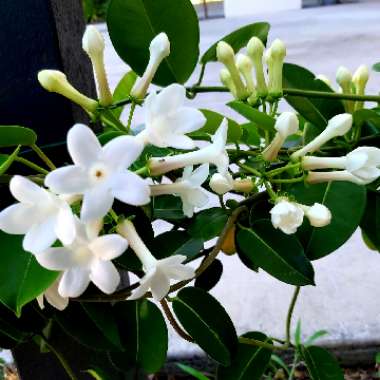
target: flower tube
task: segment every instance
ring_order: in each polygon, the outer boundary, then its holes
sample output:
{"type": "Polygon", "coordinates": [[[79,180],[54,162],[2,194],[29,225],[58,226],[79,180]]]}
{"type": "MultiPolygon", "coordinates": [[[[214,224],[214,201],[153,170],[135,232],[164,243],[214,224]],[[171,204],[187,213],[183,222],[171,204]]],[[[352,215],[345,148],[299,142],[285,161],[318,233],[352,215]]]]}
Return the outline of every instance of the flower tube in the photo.
{"type": "Polygon", "coordinates": [[[271,46],[267,52],[266,56],[266,61],[268,68],[268,74],[269,78],[268,83],[268,93],[271,98],[276,99],[282,97],[283,92],[282,85],[282,74],[284,59],[286,55],[286,48],[284,44],[280,39],[276,39],[271,46]]]}
{"type": "Polygon", "coordinates": [[[256,80],[256,85],[257,93],[259,97],[264,98],[267,96],[268,92],[266,83],[265,78],[263,66],[263,56],[265,47],[261,40],[256,37],[252,37],[247,45],[247,52],[252,61],[255,70],[256,80]]]}
{"type": "Polygon", "coordinates": [[[237,97],[236,89],[229,71],[225,68],[223,68],[220,72],[220,80],[223,85],[229,89],[234,98],[238,98],[237,97]]]}
{"type": "MultiPolygon", "coordinates": [[[[357,95],[361,95],[361,96],[365,95],[365,91],[369,78],[369,71],[367,66],[365,65],[364,65],[359,66],[359,67],[354,74],[352,81],[355,87],[355,94],[357,95]]],[[[355,104],[355,111],[363,108],[364,104],[364,102],[360,101],[356,101],[355,104]]]]}

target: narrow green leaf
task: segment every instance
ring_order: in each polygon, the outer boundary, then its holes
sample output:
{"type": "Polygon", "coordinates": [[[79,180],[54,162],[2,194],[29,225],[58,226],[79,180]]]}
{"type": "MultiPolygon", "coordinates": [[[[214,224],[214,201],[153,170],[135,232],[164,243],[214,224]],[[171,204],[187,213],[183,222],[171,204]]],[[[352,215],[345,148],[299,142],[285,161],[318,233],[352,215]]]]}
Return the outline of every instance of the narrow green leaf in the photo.
{"type": "Polygon", "coordinates": [[[329,334],[328,331],[324,330],[320,330],[318,331],[317,331],[308,338],[305,343],[305,346],[309,346],[313,344],[316,340],[320,339],[320,338],[329,334]]]}
{"type": "MultiPolygon", "coordinates": [[[[137,75],[134,71],[130,71],[124,75],[117,85],[114,91],[113,96],[113,102],[115,103],[122,100],[126,99],[129,96],[132,89],[137,79],[137,75]]],[[[112,111],[114,115],[119,119],[124,108],[124,105],[123,107],[119,107],[113,110],[112,111]]]]}
{"type": "Polygon", "coordinates": [[[25,146],[29,146],[35,144],[37,140],[37,136],[35,132],[31,129],[19,126],[0,126],[0,147],[6,147],[22,145],[25,146]]]}
{"type": "Polygon", "coordinates": [[[164,86],[174,83],[184,83],[191,75],[196,65],[199,54],[199,25],[197,15],[190,0],[159,0],[111,0],[107,15],[107,24],[112,43],[119,56],[140,76],[145,71],[149,58],[149,46],[152,39],[161,32],[165,32],[168,36],[170,43],[170,55],[161,63],[153,82],[159,85],[164,86]]]}
{"type": "Polygon", "coordinates": [[[269,23],[263,22],[256,23],[250,24],[240,28],[225,36],[216,42],[205,52],[201,58],[200,63],[205,64],[211,61],[217,61],[216,52],[216,47],[219,42],[223,40],[232,46],[235,52],[237,52],[246,45],[251,38],[255,36],[261,39],[264,44],[266,44],[268,34],[270,27],[269,23]]]}
{"type": "MultiPolygon", "coordinates": [[[[265,348],[239,343],[238,349],[229,367],[218,366],[217,373],[217,380],[260,380],[262,377],[268,365],[271,358],[272,351],[265,348]]],[[[265,334],[258,332],[249,332],[251,333],[244,334],[243,337],[254,339],[264,342],[269,341],[265,334]]]]}
{"type": "Polygon", "coordinates": [[[296,346],[300,346],[302,344],[301,335],[301,320],[300,318],[297,322],[296,329],[294,334],[294,338],[296,346]]]}
{"type": "Polygon", "coordinates": [[[1,259],[0,272],[0,278],[7,280],[0,282],[0,301],[20,316],[22,307],[33,300],[51,285],[58,276],[58,272],[49,271],[39,265],[33,255],[27,252],[22,249],[22,237],[18,236],[6,234],[0,230],[1,259]],[[10,267],[13,272],[10,273],[10,267]]]}
{"type": "Polygon", "coordinates": [[[210,379],[200,372],[191,367],[180,363],[176,363],[176,364],[181,370],[199,380],[210,380],[210,379]]]}
{"type": "Polygon", "coordinates": [[[16,158],[20,150],[20,146],[18,146],[11,155],[0,155],[0,175],[1,175],[5,174],[16,158]]]}
{"type": "Polygon", "coordinates": [[[272,223],[268,220],[259,220],[252,225],[252,229],[242,229],[238,231],[237,240],[242,251],[247,257],[251,256],[254,263],[279,280],[289,284],[300,286],[314,284],[314,271],[312,266],[304,253],[302,246],[294,235],[287,235],[280,231],[273,228],[272,223]]]}
{"type": "Polygon", "coordinates": [[[201,348],[211,357],[222,365],[229,365],[233,354],[237,346],[237,338],[235,329],[229,316],[220,303],[213,297],[202,289],[191,287],[181,289],[172,303],[174,312],[181,324],[184,328],[201,348]]]}
{"type": "Polygon", "coordinates": [[[320,347],[311,346],[309,347],[302,347],[301,353],[306,363],[310,376],[312,380],[344,380],[343,372],[335,358],[326,350],[320,347]]]}

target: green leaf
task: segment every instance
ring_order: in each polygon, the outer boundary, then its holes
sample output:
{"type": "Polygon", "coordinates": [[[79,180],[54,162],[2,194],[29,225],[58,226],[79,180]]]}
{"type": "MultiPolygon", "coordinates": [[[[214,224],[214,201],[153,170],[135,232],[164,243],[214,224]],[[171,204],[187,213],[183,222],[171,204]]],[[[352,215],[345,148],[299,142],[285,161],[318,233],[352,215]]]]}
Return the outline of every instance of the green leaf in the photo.
{"type": "Polygon", "coordinates": [[[303,184],[295,184],[290,190],[297,202],[308,205],[314,204],[315,202],[323,204],[331,210],[332,218],[331,222],[328,226],[321,228],[311,227],[306,217],[303,224],[298,230],[297,233],[305,249],[305,253],[310,260],[319,259],[333,252],[347,241],[358,227],[364,211],[366,203],[366,190],[364,186],[360,186],[349,182],[332,182],[327,184],[318,184],[306,186],[303,184]]]}
{"type": "Polygon", "coordinates": [[[0,175],[1,175],[5,174],[16,158],[20,150],[20,146],[18,146],[11,155],[6,155],[0,154],[0,175]]]}
{"type": "Polygon", "coordinates": [[[228,217],[225,211],[221,208],[217,208],[215,207],[199,212],[195,217],[194,221],[190,225],[188,229],[188,233],[193,237],[202,239],[203,241],[207,241],[219,236],[223,229],[227,221],[228,217]]]}
{"type": "Polygon", "coordinates": [[[93,350],[98,351],[120,350],[120,342],[115,331],[115,320],[113,317],[111,305],[104,303],[91,306],[86,309],[79,302],[72,302],[66,309],[55,314],[55,319],[62,329],[77,342],[86,347],[93,350]],[[102,320],[112,325],[108,327],[102,325],[102,320]],[[105,315],[101,315],[102,311],[105,315]]]}
{"type": "Polygon", "coordinates": [[[169,221],[172,220],[180,220],[185,218],[185,215],[183,213],[183,209],[182,202],[180,198],[173,195],[165,195],[161,196],[152,198],[153,215],[153,219],[161,219],[169,221]]]}
{"type": "MultiPolygon", "coordinates": [[[[206,119],[205,125],[200,129],[196,131],[189,134],[189,136],[195,138],[195,139],[200,138],[208,140],[210,139],[210,135],[213,135],[220,125],[225,117],[219,113],[209,110],[205,109],[201,109],[201,111],[204,115],[206,119]]],[[[242,133],[241,127],[234,120],[227,118],[228,123],[228,127],[227,142],[232,143],[236,143],[240,140],[242,133]]]]}
{"type": "Polygon", "coordinates": [[[166,357],[168,341],[168,333],[165,321],[160,311],[156,305],[147,300],[141,300],[137,301],[130,301],[119,303],[114,306],[114,312],[117,319],[125,351],[123,352],[110,352],[110,358],[115,367],[123,371],[127,371],[137,365],[149,373],[157,372],[164,364],[166,357]]]}
{"type": "Polygon", "coordinates": [[[314,273],[313,268],[306,256],[300,243],[294,235],[287,235],[278,230],[274,229],[270,221],[266,220],[259,220],[252,225],[252,229],[243,229],[238,232],[237,236],[237,240],[242,251],[248,257],[252,256],[253,262],[277,279],[286,283],[300,286],[314,284],[314,273]]]}
{"type": "Polygon", "coordinates": [[[361,221],[360,226],[365,235],[376,249],[380,252],[380,192],[367,190],[367,202],[365,210],[361,221]]]}
{"type": "Polygon", "coordinates": [[[98,328],[109,341],[116,347],[122,350],[122,345],[120,339],[118,328],[110,306],[109,304],[97,303],[84,303],[81,304],[83,308],[87,314],[98,328]]]}
{"type": "Polygon", "coordinates": [[[181,289],[172,303],[174,312],[181,324],[200,347],[212,358],[223,365],[230,365],[232,356],[237,348],[237,338],[235,329],[230,318],[225,310],[219,302],[213,297],[202,289],[191,287],[181,289]]]}
{"type": "Polygon", "coordinates": [[[377,72],[380,72],[380,62],[373,64],[372,69],[377,72]]]}
{"type": "Polygon", "coordinates": [[[106,144],[115,138],[126,135],[126,134],[120,131],[107,131],[97,136],[99,141],[102,146],[106,145],[106,144]]]}
{"type": "MultiPolygon", "coordinates": [[[[218,366],[217,373],[217,380],[260,380],[262,377],[268,365],[271,358],[272,351],[266,348],[258,347],[251,345],[239,343],[237,352],[233,359],[231,364],[227,367],[218,366]]],[[[254,339],[264,342],[269,341],[265,334],[258,332],[251,332],[243,335],[243,337],[254,339]]]]}
{"type": "Polygon", "coordinates": [[[243,102],[234,100],[236,101],[229,102],[227,105],[234,110],[244,117],[252,122],[254,122],[257,127],[262,129],[265,131],[274,132],[275,119],[272,117],[248,105],[243,102]]]}
{"type": "Polygon", "coordinates": [[[223,265],[221,261],[217,259],[216,258],[201,275],[197,277],[195,281],[194,286],[202,289],[208,291],[210,290],[218,283],[222,276],[223,272],[223,265]]]}
{"type": "Polygon", "coordinates": [[[344,380],[343,372],[335,358],[326,350],[320,347],[311,346],[309,347],[302,347],[301,353],[306,363],[310,376],[312,380],[344,380]]]}
{"type": "Polygon", "coordinates": [[[85,371],[84,372],[89,374],[93,379],[98,380],[111,380],[104,372],[104,371],[98,368],[93,368],[85,371]]]}
{"type": "Polygon", "coordinates": [[[180,363],[176,363],[176,364],[181,370],[199,380],[210,380],[209,378],[204,375],[200,372],[191,367],[180,363]]]}
{"type": "Polygon", "coordinates": [[[231,33],[225,36],[216,42],[205,52],[201,58],[200,63],[205,64],[211,61],[217,61],[216,52],[217,43],[223,40],[232,46],[235,52],[237,52],[246,45],[251,38],[255,36],[261,39],[264,44],[266,44],[268,34],[270,27],[269,23],[263,22],[256,23],[250,24],[238,29],[231,33]]]}
{"type": "Polygon", "coordinates": [[[302,344],[301,333],[301,319],[299,319],[297,323],[296,328],[294,335],[294,339],[296,346],[300,346],[302,344]]]}
{"type": "MultiPolygon", "coordinates": [[[[113,102],[115,103],[122,100],[126,99],[129,96],[132,89],[137,79],[137,75],[134,71],[130,71],[124,75],[117,85],[114,91],[113,96],[113,102]]],[[[124,108],[124,105],[123,107],[119,107],[113,110],[112,111],[114,115],[119,119],[124,108]]]]}
{"type": "Polygon", "coordinates": [[[241,125],[242,130],[242,134],[241,141],[242,142],[248,145],[257,147],[260,146],[260,136],[258,130],[257,124],[253,122],[249,122],[241,125]]]}
{"type": "MultiPolygon", "coordinates": [[[[298,96],[293,96],[287,95],[285,98],[287,102],[307,120],[318,127],[325,128],[329,119],[338,114],[345,112],[342,102],[334,99],[310,98],[298,96]]],[[[329,92],[333,92],[331,88],[321,80],[316,79],[314,74],[308,70],[298,65],[285,63],[283,69],[283,84],[284,88],[306,90],[329,92]]]]}
{"type": "Polygon", "coordinates": [[[203,240],[198,238],[194,238],[192,237],[184,231],[169,231],[164,233],[157,236],[153,241],[150,248],[153,253],[155,257],[160,259],[175,255],[183,255],[190,259],[198,255],[203,248],[203,240]]]}
{"type": "Polygon", "coordinates": [[[119,56],[141,77],[145,70],[149,59],[149,46],[152,39],[161,32],[166,32],[170,42],[170,54],[161,64],[152,82],[161,86],[166,86],[172,83],[185,83],[192,73],[196,65],[199,54],[199,27],[197,15],[190,0],[159,0],[112,0],[108,8],[107,21],[108,29],[112,43],[119,56]]]}
{"type": "Polygon", "coordinates": [[[320,330],[318,331],[317,331],[308,338],[305,343],[305,346],[309,346],[313,344],[316,340],[320,339],[320,338],[329,334],[328,331],[324,330],[320,330]]]}
{"type": "Polygon", "coordinates": [[[35,144],[37,140],[37,136],[35,132],[31,129],[19,126],[0,126],[0,147],[8,147],[21,145],[28,146],[35,144]]]}
{"type": "Polygon", "coordinates": [[[1,261],[0,270],[0,278],[7,280],[0,282],[0,301],[12,310],[19,316],[21,312],[22,307],[37,297],[53,283],[58,276],[58,272],[49,271],[39,265],[34,257],[31,253],[25,252],[22,248],[22,243],[23,237],[6,234],[0,230],[1,261]]]}

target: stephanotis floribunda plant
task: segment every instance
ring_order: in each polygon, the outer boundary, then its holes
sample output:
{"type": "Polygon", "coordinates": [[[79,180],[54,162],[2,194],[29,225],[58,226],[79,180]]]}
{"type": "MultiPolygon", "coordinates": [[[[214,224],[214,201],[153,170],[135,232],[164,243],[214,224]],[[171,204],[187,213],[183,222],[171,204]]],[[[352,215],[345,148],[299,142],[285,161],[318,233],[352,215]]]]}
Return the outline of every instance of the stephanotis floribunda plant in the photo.
{"type": "Polygon", "coordinates": [[[380,163],[379,135],[380,113],[379,108],[365,108],[367,101],[380,102],[380,97],[365,94],[370,70],[361,65],[353,75],[344,66],[337,69],[337,91],[326,75],[315,76],[305,68],[285,63],[286,45],[279,38],[267,45],[268,23],[258,23],[246,26],[216,42],[200,59],[200,77],[195,85],[184,85],[193,71],[199,55],[198,23],[189,0],[169,3],[156,0],[154,9],[132,9],[129,1],[112,0],[109,8],[108,25],[111,39],[118,53],[132,67],[112,92],[104,63],[104,39],[95,26],[88,26],[83,37],[83,48],[92,63],[99,98],[94,99],[76,89],[62,72],[46,68],[37,73],[40,85],[48,91],[60,94],[84,109],[88,115],[88,125],[76,124],[68,130],[66,143],[68,154],[67,163],[59,167],[36,143],[35,132],[23,127],[1,127],[0,138],[2,146],[15,146],[14,152],[1,157],[0,174],[14,200],[0,212],[0,224],[3,267],[0,296],[6,319],[0,319],[0,342],[9,347],[32,338],[58,355],[71,379],[78,378],[52,343],[52,330],[61,328],[84,344],[104,353],[102,368],[90,363],[91,372],[99,380],[107,371],[156,373],[163,365],[166,357],[168,335],[164,316],[181,337],[196,344],[218,364],[216,379],[259,379],[277,365],[271,353],[282,350],[293,350],[296,359],[305,361],[313,379],[326,378],[324,372],[315,377],[315,362],[327,360],[337,379],[343,379],[337,363],[326,351],[301,340],[299,325],[294,340],[291,333],[293,308],[302,287],[315,285],[313,261],[332,253],[346,242],[359,226],[364,240],[371,249],[380,250],[380,239],[375,223],[378,218],[380,163]],[[284,336],[275,337],[259,332],[247,332],[239,337],[224,307],[208,292],[222,277],[222,264],[217,255],[235,255],[248,270],[266,272],[277,280],[295,286],[288,313],[284,336]],[[197,109],[192,101],[206,92],[224,92],[230,97],[227,106],[240,116],[240,122],[212,110],[197,109]],[[128,15],[147,18],[156,26],[150,12],[157,12],[163,6],[156,36],[140,22],[141,31],[129,30],[128,15]],[[201,85],[210,61],[219,61],[221,85],[207,86],[201,85]],[[42,164],[25,155],[23,145],[31,147],[42,164]],[[167,6],[179,29],[173,33],[173,21],[167,18],[167,6]],[[167,231],[159,234],[152,229],[160,223],[167,231]],[[142,113],[143,125],[137,125],[135,114],[142,113]],[[31,328],[21,321],[39,319],[31,328]],[[7,134],[12,136],[12,144],[8,143],[7,134]],[[25,170],[17,172],[21,164],[25,170]]]}

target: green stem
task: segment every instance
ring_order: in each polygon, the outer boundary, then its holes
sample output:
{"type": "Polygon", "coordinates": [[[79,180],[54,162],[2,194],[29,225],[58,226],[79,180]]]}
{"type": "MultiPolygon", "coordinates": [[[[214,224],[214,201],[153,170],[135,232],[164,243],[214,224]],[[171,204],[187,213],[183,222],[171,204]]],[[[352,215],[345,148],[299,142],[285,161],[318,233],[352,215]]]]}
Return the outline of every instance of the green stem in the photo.
{"type": "Polygon", "coordinates": [[[297,350],[294,355],[294,359],[292,363],[291,369],[288,380],[293,380],[295,374],[295,370],[299,359],[299,354],[297,350]]]}
{"type": "Polygon", "coordinates": [[[266,181],[265,180],[264,184],[267,191],[271,199],[274,201],[277,199],[277,195],[273,190],[271,185],[266,181]]]}
{"type": "Polygon", "coordinates": [[[206,64],[202,64],[200,74],[198,79],[195,85],[193,86],[200,86],[203,80],[205,74],[206,64]]]}
{"type": "Polygon", "coordinates": [[[239,342],[244,344],[251,345],[259,347],[266,348],[272,350],[286,350],[289,348],[288,347],[284,345],[278,346],[258,340],[249,338],[241,337],[239,337],[239,342]]]}
{"type": "Polygon", "coordinates": [[[303,177],[299,177],[290,179],[276,179],[278,180],[272,179],[270,181],[271,183],[280,184],[285,183],[283,184],[288,184],[301,182],[304,181],[305,177],[306,176],[301,176],[303,177]]]}
{"type": "Polygon", "coordinates": [[[136,107],[136,103],[134,102],[132,102],[131,107],[129,114],[129,116],[127,126],[126,128],[128,133],[130,132],[131,126],[132,121],[134,113],[136,107]]]}
{"type": "Polygon", "coordinates": [[[110,209],[109,213],[113,220],[117,223],[119,220],[119,218],[115,211],[112,209],[110,209]]]}
{"type": "Polygon", "coordinates": [[[71,380],[79,380],[73,371],[65,357],[64,357],[60,351],[59,351],[53,346],[50,343],[43,335],[39,335],[39,336],[52,353],[54,354],[60,363],[71,380]]]}
{"type": "Polygon", "coordinates": [[[287,170],[300,167],[300,163],[296,163],[294,164],[289,164],[280,168],[274,169],[266,173],[267,176],[272,177],[282,173],[287,170]]]}
{"type": "Polygon", "coordinates": [[[136,170],[137,171],[134,171],[135,174],[142,175],[149,175],[149,168],[146,166],[145,166],[141,168],[136,170]]]}
{"type": "Polygon", "coordinates": [[[54,164],[44,152],[35,144],[34,144],[30,146],[33,150],[41,159],[49,168],[49,169],[54,170],[56,169],[56,166],[54,164]]]}
{"type": "Polygon", "coordinates": [[[298,298],[300,291],[300,286],[296,286],[289,307],[286,320],[286,345],[290,346],[291,336],[291,323],[294,310],[296,302],[298,298]]]}
{"type": "Polygon", "coordinates": [[[34,170],[39,173],[46,175],[49,174],[49,171],[30,161],[22,157],[19,157],[19,156],[15,158],[15,162],[16,161],[34,170]]]}
{"type": "Polygon", "coordinates": [[[258,177],[261,177],[262,175],[259,171],[244,164],[237,163],[238,166],[250,173],[253,174],[258,177]]]}

